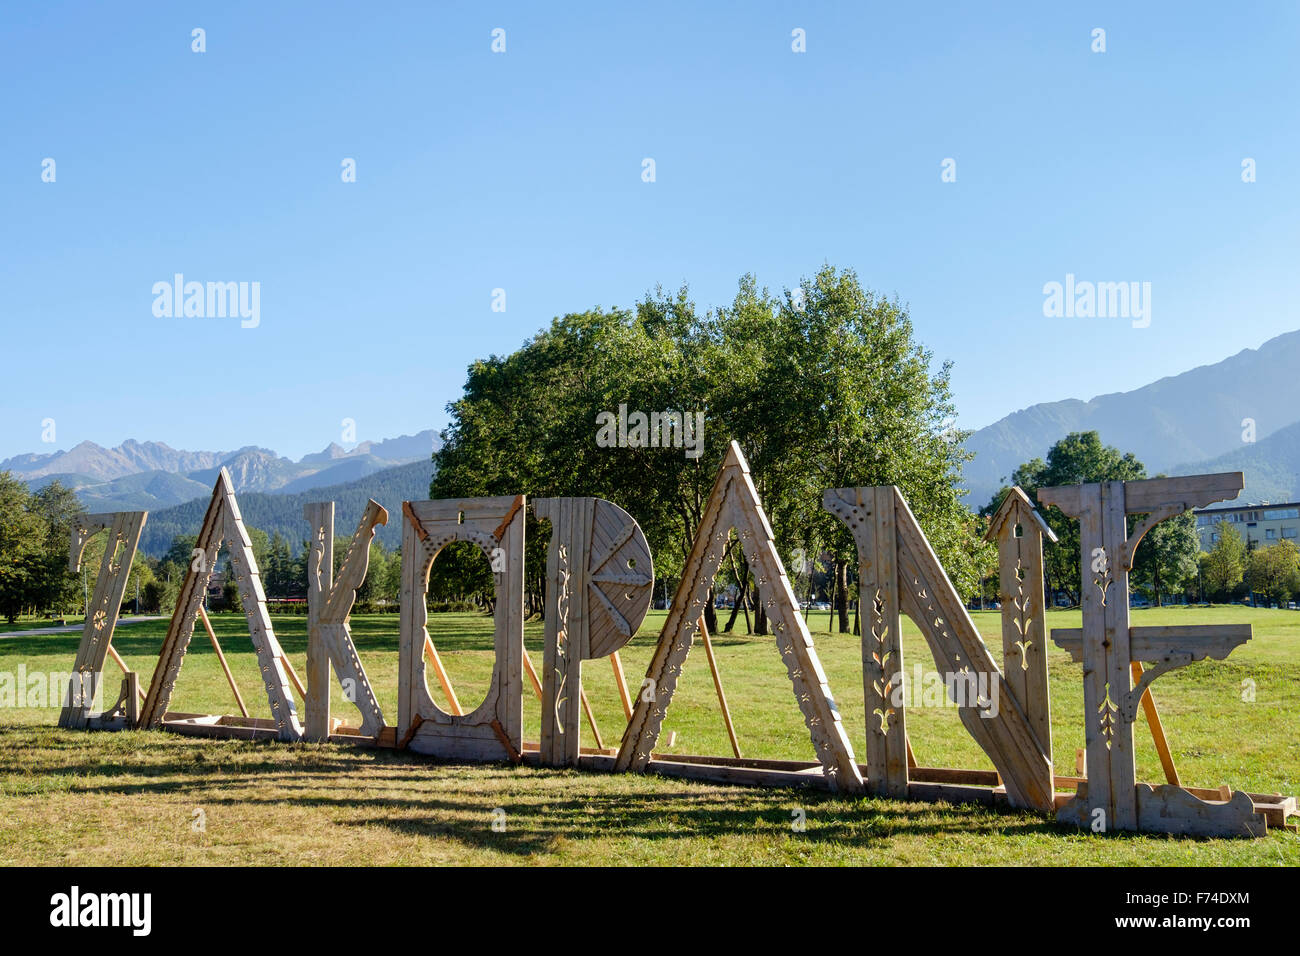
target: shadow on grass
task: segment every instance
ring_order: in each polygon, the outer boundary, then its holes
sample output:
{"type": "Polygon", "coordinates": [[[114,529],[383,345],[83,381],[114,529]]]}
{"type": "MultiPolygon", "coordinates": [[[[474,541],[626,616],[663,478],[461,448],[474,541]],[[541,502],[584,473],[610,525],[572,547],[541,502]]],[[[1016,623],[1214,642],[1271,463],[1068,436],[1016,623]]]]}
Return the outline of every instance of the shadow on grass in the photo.
{"type": "Polygon", "coordinates": [[[886,848],[892,840],[910,838],[1059,835],[1076,831],[1038,815],[1002,808],[849,798],[811,790],[744,788],[653,777],[642,779],[596,772],[446,763],[392,751],[352,750],[335,745],[205,740],[158,732],[92,734],[41,727],[0,728],[0,763],[14,768],[26,782],[43,777],[60,785],[49,789],[76,794],[129,795],[181,795],[207,805],[309,808],[325,812],[334,826],[384,828],[400,835],[457,841],[470,848],[523,856],[551,853],[567,842],[614,838],[656,841],[717,840],[738,836],[792,837],[806,843],[886,848]],[[793,836],[792,812],[797,807],[806,813],[807,829],[793,836]],[[505,809],[506,830],[498,833],[491,828],[494,809],[505,809]]]}

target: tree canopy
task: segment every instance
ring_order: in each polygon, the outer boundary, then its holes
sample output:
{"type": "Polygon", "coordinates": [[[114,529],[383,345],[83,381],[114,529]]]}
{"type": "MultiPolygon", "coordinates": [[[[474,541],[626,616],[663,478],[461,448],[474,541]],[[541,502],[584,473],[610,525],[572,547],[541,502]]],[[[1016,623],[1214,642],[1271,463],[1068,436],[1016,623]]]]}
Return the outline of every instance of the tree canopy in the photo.
{"type": "MultiPolygon", "coordinates": [[[[507,494],[600,496],[619,504],[637,519],[654,550],[657,577],[675,578],[691,545],[720,461],[730,440],[740,442],[783,555],[828,553],[834,564],[841,612],[854,550],[848,532],[820,507],[826,488],[880,484],[899,485],[957,587],[969,595],[980,578],[970,524],[959,489],[965,434],[950,427],[954,416],[947,363],[935,366],[932,355],[916,342],[906,307],[863,288],[853,272],[827,266],[796,288],[775,296],[747,274],[731,304],[701,313],[685,288],[671,295],[657,289],[632,309],[598,309],[559,317],[511,354],[478,360],[470,366],[462,397],[447,406],[452,419],[437,453],[430,497],[507,494]],[[639,447],[637,434],[617,448],[597,441],[601,413],[620,413],[704,413],[698,457],[683,447],[639,447]]],[[[744,578],[743,556],[730,566],[744,578]]],[[[529,561],[539,577],[545,560],[529,561]]],[[[540,592],[540,577],[529,582],[530,591],[540,592]]]]}

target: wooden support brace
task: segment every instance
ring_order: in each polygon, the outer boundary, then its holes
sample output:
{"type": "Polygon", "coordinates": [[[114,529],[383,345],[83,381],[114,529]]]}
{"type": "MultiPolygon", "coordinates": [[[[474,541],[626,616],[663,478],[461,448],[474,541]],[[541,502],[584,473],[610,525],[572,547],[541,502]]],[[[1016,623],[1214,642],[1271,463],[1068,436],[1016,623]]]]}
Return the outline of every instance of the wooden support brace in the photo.
{"type": "MultiPolygon", "coordinates": [[[[1181,785],[1164,730],[1155,702],[1148,687],[1144,689],[1141,700],[1141,704],[1168,783],[1177,786],[1181,785]]],[[[1141,682],[1144,671],[1142,664],[1138,661],[1131,661],[1131,672],[1135,687],[1141,682]]]]}
{"type": "Polygon", "coordinates": [[[303,684],[287,656],[282,653],[279,657],[280,662],[284,667],[294,686],[305,703],[308,696],[305,688],[303,684]]]}
{"type": "MultiPolygon", "coordinates": [[[[122,671],[125,676],[134,673],[127,666],[116,650],[112,646],[110,642],[107,649],[108,654],[112,658],[122,671]]],[[[141,688],[137,679],[135,683],[136,693],[142,701],[147,696],[145,690],[141,688]]]]}
{"type": "Polygon", "coordinates": [[[223,652],[204,608],[199,604],[198,613],[230,686],[242,715],[248,717],[249,713],[241,694],[235,682],[223,652]]]}
{"type": "Polygon", "coordinates": [[[615,675],[617,687],[622,704],[626,720],[632,720],[633,709],[619,652],[615,651],[611,654],[610,658],[615,675]]]}
{"type": "Polygon", "coordinates": [[[698,629],[702,638],[726,729],[734,755],[738,758],[743,756],[740,749],[720,677],[710,636],[706,627],[703,614],[698,620],[698,629]]]}
{"type": "Polygon", "coordinates": [[[585,690],[580,689],[580,696],[581,704],[593,734],[595,745],[597,749],[603,750],[604,746],[596,721],[585,690]]]}
{"type": "MultiPolygon", "coordinates": [[[[585,689],[580,689],[580,696],[581,704],[593,734],[597,749],[604,750],[604,745],[585,689]]],[[[543,698],[542,686],[530,658],[525,650],[524,657],[524,666],[534,690],[536,697],[540,702],[543,698]]]]}
{"type": "Polygon", "coordinates": [[[531,659],[525,650],[523,658],[524,666],[534,690],[537,699],[541,701],[543,696],[541,684],[531,659]]]}
{"type": "Polygon", "coordinates": [[[455,716],[463,716],[464,712],[460,704],[436,649],[431,640],[426,634],[424,644],[424,651],[433,665],[437,677],[449,703],[451,713],[455,716]]]}

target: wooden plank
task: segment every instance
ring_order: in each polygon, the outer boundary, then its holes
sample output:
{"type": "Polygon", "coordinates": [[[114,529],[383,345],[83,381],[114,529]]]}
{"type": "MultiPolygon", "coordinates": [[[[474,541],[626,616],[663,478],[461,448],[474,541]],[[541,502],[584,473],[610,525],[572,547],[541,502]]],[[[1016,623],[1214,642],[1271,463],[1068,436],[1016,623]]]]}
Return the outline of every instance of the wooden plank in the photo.
{"type": "Polygon", "coordinates": [[[738,741],[721,681],[711,640],[703,616],[698,619],[698,631],[702,638],[725,726],[735,758],[743,757],[738,741]]]}
{"type": "Polygon", "coordinates": [[[331,733],[331,682],[330,659],[321,630],[321,620],[333,583],[334,516],[335,510],[334,501],[304,504],[303,515],[310,528],[309,549],[306,558],[307,573],[308,639],[307,659],[308,689],[305,705],[304,737],[313,741],[326,741],[331,733]]]}
{"type": "Polygon", "coordinates": [[[1033,508],[1024,492],[1017,487],[1010,490],[990,527],[990,533],[997,541],[999,557],[999,591],[1003,652],[1003,673],[1007,688],[1025,713],[1041,752],[1050,765],[1052,761],[1050,704],[1045,622],[1045,593],[1042,552],[1043,536],[1055,541],[1055,536],[1033,508]]]}
{"type": "Polygon", "coordinates": [[[125,692],[125,712],[127,728],[134,728],[139,718],[139,708],[141,697],[138,675],[135,671],[128,671],[125,676],[126,685],[125,692]]]}
{"type": "MultiPolygon", "coordinates": [[[[1085,750],[1088,782],[1077,793],[1089,795],[1091,803],[1080,806],[1084,825],[1092,826],[1095,821],[1108,831],[1115,826],[1109,753],[1109,738],[1118,719],[1118,705],[1109,697],[1104,599],[1113,586],[1109,573],[1110,563],[1103,534],[1102,488],[1100,484],[1081,485],[1080,542],[1083,577],[1082,591],[1084,683],[1085,750]],[[1104,816],[1094,815],[1098,809],[1104,816]]],[[[1043,501],[1043,490],[1038,497],[1043,501]]]]}
{"type": "Polygon", "coordinates": [[[633,709],[619,652],[615,651],[610,656],[611,663],[615,674],[616,685],[623,708],[626,720],[631,721],[633,709]]]}
{"type": "Polygon", "coordinates": [[[841,792],[862,793],[865,787],[806,625],[796,603],[739,445],[731,442],[702,515],[673,600],[614,764],[619,771],[644,771],[649,764],[683,664],[692,644],[692,632],[706,605],[708,592],[725,553],[730,529],[736,527],[742,548],[755,572],[760,593],[765,597],[777,644],[817,756],[831,787],[841,792]]]}
{"type": "Polygon", "coordinates": [[[204,608],[200,605],[198,609],[198,613],[234,696],[242,716],[249,717],[249,712],[242,697],[214,631],[204,608]]]}
{"type": "Polygon", "coordinates": [[[1203,837],[1260,837],[1266,835],[1268,824],[1262,813],[1258,813],[1251,798],[1243,792],[1235,792],[1227,802],[1212,803],[1201,800],[1179,787],[1166,784],[1154,788],[1146,784],[1136,784],[1135,789],[1135,827],[1145,831],[1203,837]]]}
{"type": "MultiPolygon", "coordinates": [[[[1165,774],[1167,783],[1180,787],[1180,782],[1158,710],[1149,688],[1143,690],[1141,702],[1151,735],[1165,774]]],[[[1138,661],[1131,661],[1131,676],[1135,685],[1142,680],[1143,673],[1142,664],[1138,661]]]]}
{"type": "MultiPolygon", "coordinates": [[[[362,734],[374,737],[387,724],[351,636],[350,614],[355,602],[357,592],[364,582],[368,572],[371,546],[377,526],[387,524],[388,512],[372,498],[367,503],[340,568],[337,581],[322,577],[322,583],[328,585],[319,597],[323,606],[319,613],[318,626],[321,649],[344,689],[344,695],[356,708],[360,716],[362,734]]],[[[328,698],[328,684],[322,693],[328,698]]],[[[328,680],[328,665],[324,678],[328,680]]]]}
{"type": "Polygon", "coordinates": [[[547,568],[547,605],[545,617],[542,680],[543,696],[540,743],[543,766],[575,766],[579,755],[581,663],[588,626],[586,619],[587,607],[586,567],[589,555],[594,498],[534,499],[533,508],[539,519],[549,519],[552,526],[547,568]]]}
{"type": "Polygon", "coordinates": [[[901,619],[897,580],[897,551],[896,526],[892,488],[845,489],[827,493],[822,504],[852,530],[859,553],[859,607],[864,609],[861,644],[866,722],[866,785],[869,792],[903,798],[907,792],[906,729],[904,708],[894,703],[895,677],[904,673],[901,642],[901,619]],[[902,746],[902,760],[897,751],[902,746]]]}
{"type": "Polygon", "coordinates": [[[424,651],[433,667],[437,678],[449,705],[450,713],[455,716],[463,716],[464,712],[439,655],[427,632],[424,637],[424,651]]]}
{"type": "Polygon", "coordinates": [[[235,579],[265,688],[272,717],[278,724],[280,739],[289,741],[301,739],[303,733],[285,664],[285,657],[276,637],[267,608],[259,571],[235,496],[229,473],[223,468],[218,476],[217,485],[223,499],[222,514],[229,557],[229,569],[235,579]]]}
{"type": "Polygon", "coordinates": [[[58,725],[65,728],[86,729],[103,672],[142,529],[147,518],[147,512],[120,512],[80,517],[74,521],[69,559],[70,565],[79,565],[86,541],[100,529],[107,527],[108,535],[92,598],[89,603],[67,697],[61,708],[58,725]]]}
{"type": "Polygon", "coordinates": [[[735,477],[724,505],[754,577],[801,713],[823,771],[838,792],[865,793],[865,784],[813,642],[777,550],[774,536],[738,444],[732,441],[729,452],[735,477]]]}
{"type": "MultiPolygon", "coordinates": [[[[1109,697],[1108,704],[1121,705],[1130,688],[1129,599],[1128,569],[1114,557],[1122,553],[1127,537],[1125,481],[1112,481],[1102,484],[1102,516],[1103,542],[1111,564],[1112,584],[1103,603],[1104,627],[1104,646],[1109,697]]],[[[1116,708],[1115,722],[1109,740],[1110,784],[1114,813],[1110,826],[1122,830],[1137,830],[1138,814],[1135,800],[1136,770],[1133,724],[1121,706],[1116,708]]]]}
{"type": "Polygon", "coordinates": [[[1158,511],[1173,503],[1179,504],[1179,512],[1202,507],[1218,501],[1235,499],[1244,487],[1244,472],[1228,472],[1214,474],[1126,481],[1125,486],[1125,510],[1127,514],[1148,513],[1158,511]]]}
{"type": "Polygon", "coordinates": [[[543,693],[541,684],[536,671],[526,650],[525,650],[523,658],[524,667],[534,689],[535,695],[539,702],[543,700],[543,693]]]}
{"type": "MultiPolygon", "coordinates": [[[[1201,625],[1132,626],[1129,630],[1131,659],[1137,661],[1155,662],[1177,653],[1190,653],[1192,660],[1212,659],[1223,660],[1237,647],[1249,641],[1252,636],[1252,626],[1248,624],[1215,624],[1201,625]]],[[[1078,662],[1082,662],[1083,644],[1082,640],[1083,632],[1081,628],[1052,628],[1051,640],[1078,662]]]]}
{"type": "Polygon", "coordinates": [[[604,744],[598,727],[586,692],[580,688],[580,697],[582,708],[591,729],[596,748],[604,750],[604,744]]]}
{"type": "Polygon", "coordinates": [[[140,716],[140,727],[145,728],[158,727],[167,712],[177,679],[197,621],[199,609],[203,604],[222,538],[224,498],[221,483],[218,478],[193,549],[198,554],[192,560],[181,587],[140,716]]]}

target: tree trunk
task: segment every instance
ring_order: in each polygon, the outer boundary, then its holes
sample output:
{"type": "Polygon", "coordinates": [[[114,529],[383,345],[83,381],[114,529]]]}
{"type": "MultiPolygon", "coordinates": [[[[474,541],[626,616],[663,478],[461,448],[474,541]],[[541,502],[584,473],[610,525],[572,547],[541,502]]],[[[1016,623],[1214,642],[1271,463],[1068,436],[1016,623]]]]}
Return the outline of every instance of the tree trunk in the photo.
{"type": "Polygon", "coordinates": [[[711,585],[707,593],[707,602],[704,612],[705,625],[710,634],[717,633],[716,620],[716,615],[714,606],[715,598],[715,590],[711,585]]]}
{"type": "Polygon", "coordinates": [[[839,633],[850,633],[850,625],[847,606],[847,576],[848,568],[847,561],[836,559],[835,567],[837,598],[835,607],[839,617],[839,633]]]}
{"type": "Polygon", "coordinates": [[[838,575],[835,572],[833,563],[830,581],[830,593],[829,598],[830,610],[828,614],[827,634],[833,633],[833,626],[837,596],[838,575]]]}
{"type": "Polygon", "coordinates": [[[741,604],[741,600],[735,600],[733,604],[728,620],[723,629],[724,633],[731,633],[734,627],[738,615],[740,611],[741,604]]]}

